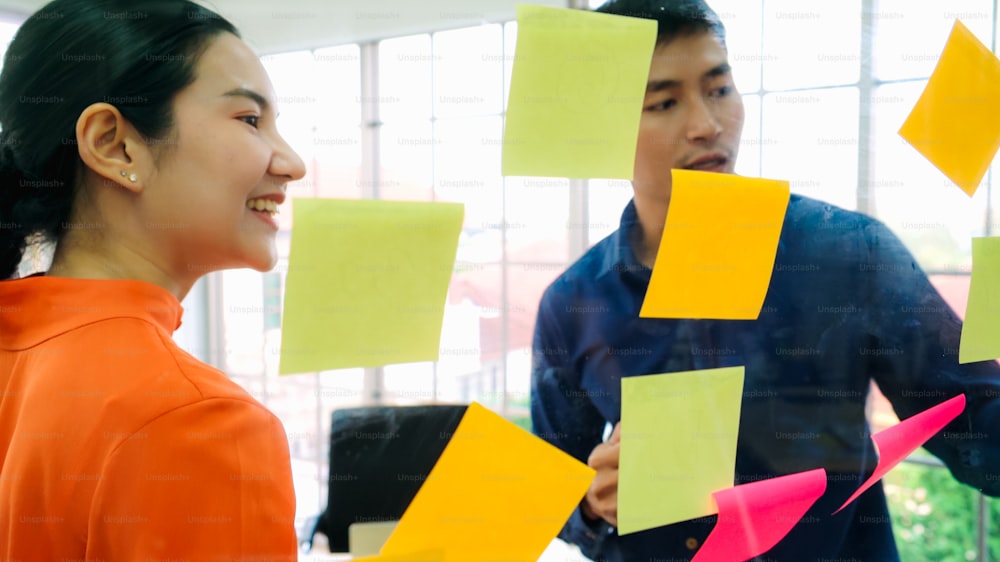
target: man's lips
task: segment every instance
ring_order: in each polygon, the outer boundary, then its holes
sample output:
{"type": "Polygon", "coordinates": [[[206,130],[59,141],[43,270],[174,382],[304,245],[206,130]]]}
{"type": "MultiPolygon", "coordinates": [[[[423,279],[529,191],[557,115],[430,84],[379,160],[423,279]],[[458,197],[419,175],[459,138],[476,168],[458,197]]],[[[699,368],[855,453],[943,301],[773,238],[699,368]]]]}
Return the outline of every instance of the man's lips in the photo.
{"type": "Polygon", "coordinates": [[[684,166],[684,169],[717,171],[725,168],[729,161],[729,159],[725,154],[719,153],[714,153],[700,157],[690,162],[684,166]]]}

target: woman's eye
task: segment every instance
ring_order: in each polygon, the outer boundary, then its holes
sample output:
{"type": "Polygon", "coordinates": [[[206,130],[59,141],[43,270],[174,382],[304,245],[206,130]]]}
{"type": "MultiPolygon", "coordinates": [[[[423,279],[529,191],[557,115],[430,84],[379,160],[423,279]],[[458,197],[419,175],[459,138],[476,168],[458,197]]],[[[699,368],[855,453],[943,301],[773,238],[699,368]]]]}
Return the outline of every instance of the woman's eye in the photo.
{"type": "Polygon", "coordinates": [[[654,105],[649,108],[651,110],[658,110],[660,111],[669,109],[676,105],[676,100],[670,99],[661,102],[654,105]]]}
{"type": "Polygon", "coordinates": [[[238,117],[242,120],[254,128],[258,127],[259,116],[253,115],[249,115],[245,116],[238,117]]]}

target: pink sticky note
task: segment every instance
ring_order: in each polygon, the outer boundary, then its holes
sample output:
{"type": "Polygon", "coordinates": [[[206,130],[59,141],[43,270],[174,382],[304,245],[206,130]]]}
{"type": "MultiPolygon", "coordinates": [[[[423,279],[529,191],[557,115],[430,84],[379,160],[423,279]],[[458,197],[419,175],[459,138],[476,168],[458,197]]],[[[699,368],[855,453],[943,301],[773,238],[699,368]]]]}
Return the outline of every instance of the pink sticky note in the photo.
{"type": "Polygon", "coordinates": [[[967,402],[963,393],[925,411],[910,417],[887,429],[872,435],[879,458],[876,468],[871,476],[835,513],[839,512],[921,445],[933,436],[963,411],[967,402]]]}
{"type": "Polygon", "coordinates": [[[691,562],[727,562],[747,560],[770,550],[795,526],[814,503],[825,492],[827,480],[826,471],[822,468],[736,486],[713,493],[719,512],[717,524],[691,562]]]}

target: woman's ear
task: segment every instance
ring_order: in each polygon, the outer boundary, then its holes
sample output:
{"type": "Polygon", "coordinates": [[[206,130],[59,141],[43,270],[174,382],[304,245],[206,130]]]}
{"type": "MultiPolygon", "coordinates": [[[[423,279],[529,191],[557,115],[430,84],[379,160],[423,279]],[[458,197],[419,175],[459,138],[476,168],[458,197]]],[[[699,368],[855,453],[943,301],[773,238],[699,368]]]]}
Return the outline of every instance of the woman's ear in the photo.
{"type": "Polygon", "coordinates": [[[92,104],[83,110],[76,123],[76,134],[80,158],[87,167],[106,181],[122,186],[137,193],[142,190],[142,172],[148,168],[142,164],[151,161],[151,155],[148,148],[139,135],[115,106],[104,102],[92,104]]]}

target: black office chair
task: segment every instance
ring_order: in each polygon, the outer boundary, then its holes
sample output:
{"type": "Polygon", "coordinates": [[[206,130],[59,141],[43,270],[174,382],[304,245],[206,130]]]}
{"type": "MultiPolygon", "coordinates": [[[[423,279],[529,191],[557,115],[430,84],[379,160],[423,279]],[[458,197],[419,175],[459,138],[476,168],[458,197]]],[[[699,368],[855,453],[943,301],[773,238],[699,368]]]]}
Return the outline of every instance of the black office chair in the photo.
{"type": "Polygon", "coordinates": [[[328,500],[326,509],[319,515],[307,521],[299,531],[299,543],[306,552],[311,549],[315,532],[320,532],[328,537],[331,552],[345,552],[349,551],[348,528],[352,523],[399,520],[442,453],[466,411],[467,405],[423,405],[419,406],[383,406],[342,409],[332,412],[329,459],[328,500]]]}

